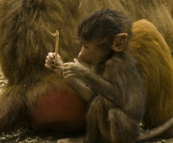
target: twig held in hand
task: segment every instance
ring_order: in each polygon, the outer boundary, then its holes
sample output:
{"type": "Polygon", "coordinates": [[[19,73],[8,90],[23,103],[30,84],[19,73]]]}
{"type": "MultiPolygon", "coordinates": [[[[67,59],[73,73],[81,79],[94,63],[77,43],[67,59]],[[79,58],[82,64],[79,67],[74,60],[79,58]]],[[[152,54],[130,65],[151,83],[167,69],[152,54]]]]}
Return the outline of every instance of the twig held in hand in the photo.
{"type": "MultiPolygon", "coordinates": [[[[56,30],[56,35],[55,48],[55,61],[57,61],[58,48],[59,44],[59,32],[60,31],[56,30]]],[[[56,62],[54,62],[54,66],[56,66],[56,62]]]]}
{"type": "MultiPolygon", "coordinates": [[[[55,33],[53,33],[46,29],[47,28],[43,25],[44,28],[51,36],[56,37],[55,42],[55,61],[57,61],[57,57],[59,44],[59,32],[57,29],[55,33]]],[[[56,67],[56,62],[54,62],[54,67],[56,67]]]]}

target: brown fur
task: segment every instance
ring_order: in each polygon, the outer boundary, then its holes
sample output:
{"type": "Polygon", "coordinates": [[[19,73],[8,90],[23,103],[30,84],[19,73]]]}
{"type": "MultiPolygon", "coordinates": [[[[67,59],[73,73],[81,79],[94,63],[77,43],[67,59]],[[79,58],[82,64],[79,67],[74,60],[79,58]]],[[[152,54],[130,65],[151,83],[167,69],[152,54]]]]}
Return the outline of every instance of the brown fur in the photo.
{"type": "MultiPolygon", "coordinates": [[[[158,0],[157,3],[153,0],[142,0],[139,4],[137,0],[133,0],[124,2],[123,0],[93,0],[91,4],[89,0],[17,0],[0,0],[0,29],[1,33],[0,62],[3,72],[8,80],[8,84],[5,89],[0,98],[0,130],[10,129],[19,121],[30,115],[30,111],[34,106],[38,98],[47,94],[51,91],[56,89],[61,90],[68,90],[68,92],[74,92],[66,83],[65,81],[45,68],[44,65],[45,57],[49,51],[54,51],[54,40],[47,32],[44,28],[44,25],[49,31],[54,32],[57,28],[60,32],[59,53],[62,57],[64,61],[70,61],[77,56],[80,48],[76,36],[78,23],[83,19],[94,11],[107,7],[108,7],[124,11],[133,18],[134,21],[144,18],[154,23],[154,24],[166,40],[171,49],[173,48],[172,38],[173,36],[173,22],[171,18],[169,5],[170,7],[172,0],[158,0]]],[[[139,68],[143,73],[142,75],[148,92],[147,111],[144,120],[144,124],[146,128],[150,128],[160,124],[167,119],[173,114],[172,104],[173,98],[172,89],[172,62],[167,45],[164,44],[163,48],[156,48],[161,45],[152,45],[153,50],[145,44],[146,53],[143,57],[138,57],[145,52],[135,51],[135,56],[139,59],[140,63],[139,68]],[[153,68],[149,67],[150,63],[153,68]]],[[[136,45],[139,42],[138,37],[136,45]]],[[[134,46],[138,48],[139,44],[134,46]]]]}
{"type": "MultiPolygon", "coordinates": [[[[173,104],[173,99],[172,101],[173,95],[173,69],[172,58],[170,53],[169,48],[165,41],[161,35],[153,24],[145,20],[141,20],[139,21],[134,23],[133,28],[134,35],[132,37],[130,44],[131,51],[134,56],[138,61],[139,62],[138,66],[141,72],[141,75],[143,79],[146,89],[147,93],[146,104],[146,110],[145,115],[143,121],[144,125],[144,129],[149,129],[159,125],[161,123],[172,116],[173,112],[172,106],[173,104]]],[[[170,133],[171,135],[173,132],[173,128],[170,133]]],[[[169,133],[167,133],[167,136],[169,136],[169,133]]]]}
{"type": "Polygon", "coordinates": [[[28,116],[28,111],[30,116],[30,111],[35,104],[36,100],[42,95],[43,96],[48,94],[48,92],[52,91],[58,88],[59,90],[64,89],[69,90],[69,92],[73,92],[65,82],[55,74],[44,67],[45,57],[49,51],[54,51],[54,40],[47,32],[44,28],[44,26],[53,33],[55,29],[60,29],[60,49],[59,54],[63,57],[64,61],[70,60],[77,55],[79,47],[75,41],[76,37],[75,33],[76,29],[76,21],[79,14],[79,10],[77,0],[75,4],[70,6],[71,10],[67,11],[64,13],[62,8],[65,6],[69,6],[63,1],[36,0],[34,3],[32,0],[27,1],[23,0],[17,1],[10,0],[12,1],[2,1],[1,8],[1,30],[3,34],[2,39],[0,57],[1,66],[5,76],[8,80],[8,84],[5,89],[1,96],[0,113],[1,120],[2,126],[1,124],[0,130],[6,129],[6,126],[11,127],[17,121],[22,120],[20,116],[18,110],[27,109],[22,107],[26,105],[29,111],[25,110],[23,115],[28,116]],[[35,5],[37,5],[37,9],[33,10],[35,5]],[[42,11],[45,15],[39,15],[42,11]],[[10,11],[5,15],[7,9],[10,11]],[[72,15],[72,10],[76,14],[72,15]],[[8,20],[8,28],[6,24],[8,20]],[[11,112],[17,113],[13,115],[11,112]],[[68,19],[63,18],[68,16],[68,19]],[[18,105],[20,99],[22,100],[18,105]],[[73,39],[72,41],[69,39],[73,39]]]}
{"type": "Polygon", "coordinates": [[[171,8],[172,3],[173,5],[173,1],[171,0],[149,0],[143,0],[139,2],[138,0],[131,0],[127,1],[119,0],[115,0],[113,6],[114,7],[115,5],[115,9],[124,11],[125,12],[135,21],[142,19],[146,19],[154,24],[158,30],[162,35],[165,39],[168,45],[172,50],[173,48],[173,41],[172,43],[173,35],[173,21],[170,14],[171,8]]]}
{"type": "Polygon", "coordinates": [[[171,13],[173,19],[173,6],[172,4],[171,13]]]}

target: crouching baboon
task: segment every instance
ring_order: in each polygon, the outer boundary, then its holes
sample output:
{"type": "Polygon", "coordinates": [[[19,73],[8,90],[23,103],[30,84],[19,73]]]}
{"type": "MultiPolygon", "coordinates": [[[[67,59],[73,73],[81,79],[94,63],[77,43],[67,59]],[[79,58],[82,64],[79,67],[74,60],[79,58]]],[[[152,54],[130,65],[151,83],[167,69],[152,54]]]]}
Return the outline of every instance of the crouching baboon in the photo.
{"type": "MultiPolygon", "coordinates": [[[[64,62],[72,61],[77,55],[80,49],[79,43],[77,37],[77,26],[82,20],[95,11],[107,7],[114,9],[118,9],[126,12],[134,21],[143,18],[149,19],[157,28],[166,40],[171,48],[171,42],[173,26],[170,11],[171,0],[166,1],[162,0],[155,1],[147,0],[138,1],[130,0],[125,2],[120,0],[93,0],[92,3],[88,0],[7,0],[0,0],[0,29],[1,33],[0,46],[0,63],[4,74],[8,81],[8,83],[0,97],[0,131],[13,129],[17,125],[23,123],[33,127],[35,129],[53,129],[69,131],[77,131],[85,129],[84,113],[86,109],[86,104],[70,86],[65,80],[50,71],[44,67],[45,57],[49,51],[54,52],[55,39],[47,31],[53,32],[57,29],[60,33],[59,46],[59,53],[64,62]]],[[[161,124],[172,116],[173,112],[172,105],[173,105],[172,68],[172,62],[169,51],[165,43],[162,47],[156,44],[152,49],[145,44],[139,45],[139,39],[134,43],[137,50],[134,50],[133,54],[138,57],[140,62],[139,67],[146,89],[147,95],[146,112],[144,116],[144,125],[149,129],[161,124]],[[145,48],[137,48],[144,45],[145,48]],[[143,55],[146,49],[147,54],[143,55]]],[[[155,42],[153,38],[151,42],[155,42]]]]}
{"type": "MultiPolygon", "coordinates": [[[[133,56],[137,59],[138,63],[138,67],[140,71],[147,93],[146,100],[146,109],[145,114],[143,120],[144,125],[144,129],[149,129],[153,127],[157,126],[166,119],[169,119],[172,115],[172,113],[168,115],[166,112],[172,112],[172,100],[169,99],[172,98],[172,88],[173,84],[171,81],[173,80],[172,69],[173,71],[172,57],[170,53],[169,48],[167,44],[160,33],[159,33],[154,25],[149,22],[145,20],[141,20],[136,22],[133,25],[133,35],[130,43],[129,46],[133,56]],[[166,85],[166,84],[170,84],[171,85],[167,89],[163,88],[162,90],[158,90],[162,87],[166,85]],[[152,118],[149,121],[148,117],[152,117],[152,118]],[[172,71],[169,73],[168,75],[168,71],[172,71]],[[164,68],[162,69],[163,64],[164,68]],[[167,94],[162,94],[162,93],[166,93],[167,94]],[[164,79],[164,83],[163,81],[162,79],[164,79]],[[153,114],[156,116],[152,116],[153,114]],[[166,111],[164,112],[161,111],[166,111]]],[[[173,131],[172,127],[171,130],[167,131],[164,135],[165,136],[172,136],[173,132],[173,131]]]]}
{"type": "MultiPolygon", "coordinates": [[[[105,9],[107,10],[102,10],[95,13],[81,23],[78,29],[78,36],[82,45],[81,51],[79,52],[78,59],[85,64],[89,65],[90,69],[84,66],[75,59],[74,62],[69,62],[63,63],[63,62],[59,55],[55,58],[57,55],[50,52],[46,58],[45,67],[54,71],[59,75],[63,76],[81,97],[90,103],[87,115],[87,133],[83,141],[75,139],[70,141],[72,143],[94,143],[98,142],[103,143],[107,142],[114,143],[135,143],[139,137],[139,139],[143,138],[140,134],[142,121],[145,111],[145,101],[146,93],[144,85],[138,69],[136,66],[137,62],[129,51],[129,42],[131,38],[132,20],[123,13],[122,12],[105,9]]],[[[61,143],[68,143],[70,140],[60,140],[61,143]]],[[[173,117],[171,120],[170,128],[173,124],[173,117]]],[[[145,20],[144,23],[138,22],[145,26],[145,20]]],[[[149,133],[151,131],[145,131],[149,133]]]]}

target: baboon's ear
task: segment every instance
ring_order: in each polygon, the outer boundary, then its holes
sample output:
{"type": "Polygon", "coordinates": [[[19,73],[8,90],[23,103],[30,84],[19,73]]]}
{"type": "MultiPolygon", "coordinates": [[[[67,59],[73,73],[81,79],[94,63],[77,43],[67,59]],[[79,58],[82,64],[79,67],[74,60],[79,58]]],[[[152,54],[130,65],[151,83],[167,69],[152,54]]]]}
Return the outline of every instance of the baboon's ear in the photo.
{"type": "Polygon", "coordinates": [[[126,47],[128,34],[126,33],[120,33],[119,35],[118,33],[114,39],[113,43],[112,48],[115,52],[120,52],[124,50],[125,48],[126,47]]]}

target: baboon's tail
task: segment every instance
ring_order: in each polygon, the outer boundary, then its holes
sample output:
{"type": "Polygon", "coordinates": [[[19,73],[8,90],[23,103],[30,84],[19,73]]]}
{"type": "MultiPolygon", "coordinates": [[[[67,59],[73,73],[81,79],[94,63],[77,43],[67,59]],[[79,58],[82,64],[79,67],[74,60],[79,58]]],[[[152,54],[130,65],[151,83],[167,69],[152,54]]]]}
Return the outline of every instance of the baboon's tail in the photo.
{"type": "Polygon", "coordinates": [[[140,134],[137,140],[138,141],[146,140],[156,136],[162,133],[167,130],[171,127],[173,126],[173,117],[171,117],[171,118],[162,124],[155,128],[147,130],[143,130],[140,134]]]}

